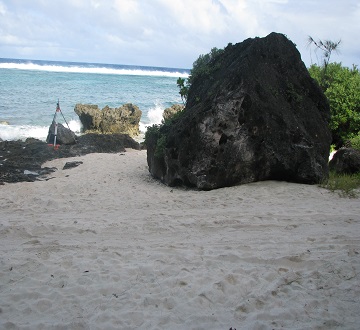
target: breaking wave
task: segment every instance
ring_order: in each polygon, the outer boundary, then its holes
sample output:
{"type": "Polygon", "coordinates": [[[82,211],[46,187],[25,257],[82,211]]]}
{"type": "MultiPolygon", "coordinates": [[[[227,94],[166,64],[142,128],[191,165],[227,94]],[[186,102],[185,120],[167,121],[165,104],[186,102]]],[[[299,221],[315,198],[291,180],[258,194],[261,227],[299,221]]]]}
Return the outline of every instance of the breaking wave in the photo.
{"type": "Polygon", "coordinates": [[[29,60],[0,59],[0,69],[10,69],[27,70],[40,71],[55,72],[78,73],[103,74],[124,75],[152,76],[175,77],[188,77],[190,71],[186,69],[169,68],[138,66],[121,65],[113,64],[82,63],[68,62],[45,61],[29,60]]]}
{"type": "MultiPolygon", "coordinates": [[[[35,138],[44,141],[46,140],[48,134],[49,126],[24,125],[12,125],[0,124],[0,139],[5,140],[3,141],[9,140],[7,141],[16,140],[25,140],[28,138],[35,138]]],[[[76,120],[70,120],[68,124],[71,130],[76,134],[80,134],[81,130],[81,125],[80,121],[76,120]]]]}

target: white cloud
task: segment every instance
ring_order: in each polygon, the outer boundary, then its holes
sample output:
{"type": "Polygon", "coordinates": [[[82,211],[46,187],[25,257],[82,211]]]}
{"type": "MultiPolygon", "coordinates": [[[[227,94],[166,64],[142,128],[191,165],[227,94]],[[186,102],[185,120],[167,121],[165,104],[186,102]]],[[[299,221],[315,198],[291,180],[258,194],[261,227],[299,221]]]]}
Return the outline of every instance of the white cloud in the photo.
{"type": "Polygon", "coordinates": [[[227,22],[228,30],[236,35],[239,31],[243,33],[246,37],[255,37],[263,32],[256,13],[257,11],[257,7],[254,3],[252,4],[247,1],[225,0],[221,0],[227,10],[229,14],[227,22]],[[234,32],[238,32],[236,34],[234,32]]]}
{"type": "MultiPolygon", "coordinates": [[[[116,15],[118,19],[129,24],[134,24],[139,23],[138,19],[139,17],[137,16],[142,16],[138,1],[134,0],[114,0],[113,6],[116,12],[116,15]]],[[[110,11],[108,14],[112,15],[111,14],[110,11]]]]}
{"type": "Polygon", "coordinates": [[[239,42],[249,37],[264,36],[273,31],[284,33],[297,44],[305,60],[309,60],[309,51],[306,47],[306,39],[308,35],[318,38],[331,40],[342,38],[341,55],[333,58],[348,65],[355,62],[359,64],[359,53],[356,43],[360,30],[360,3],[356,0],[328,0],[325,5],[319,0],[183,0],[179,1],[165,0],[34,0],[0,1],[0,57],[21,57],[28,53],[35,58],[80,61],[108,62],[128,64],[191,67],[193,62],[199,55],[209,51],[213,47],[224,47],[230,42],[234,43],[239,42]]]}
{"type": "Polygon", "coordinates": [[[22,42],[18,37],[13,35],[8,34],[6,35],[0,35],[0,44],[6,44],[21,45],[22,43],[22,42]]]}
{"type": "Polygon", "coordinates": [[[221,9],[219,2],[204,0],[199,0],[195,1],[191,0],[176,1],[158,0],[158,2],[162,8],[162,13],[169,19],[173,20],[181,28],[187,31],[191,31],[194,33],[208,34],[213,33],[217,34],[223,32],[225,27],[223,19],[224,14],[221,9]]]}
{"type": "Polygon", "coordinates": [[[1,2],[0,3],[0,15],[3,15],[1,16],[5,15],[7,10],[6,9],[5,5],[1,2]]]}

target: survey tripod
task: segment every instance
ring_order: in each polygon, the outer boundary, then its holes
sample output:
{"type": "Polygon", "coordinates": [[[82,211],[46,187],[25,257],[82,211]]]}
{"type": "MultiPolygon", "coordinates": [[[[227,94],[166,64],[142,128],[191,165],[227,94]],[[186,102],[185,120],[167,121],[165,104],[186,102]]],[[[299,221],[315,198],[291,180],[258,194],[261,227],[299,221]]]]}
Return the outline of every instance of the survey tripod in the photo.
{"type": "Polygon", "coordinates": [[[67,122],[62,112],[60,107],[59,100],[58,100],[57,104],[56,109],[53,120],[54,126],[54,141],[53,143],[54,149],[57,149],[56,141],[57,137],[58,128],[57,117],[58,113],[61,113],[62,116],[69,130],[70,130],[69,124],[67,122]]]}

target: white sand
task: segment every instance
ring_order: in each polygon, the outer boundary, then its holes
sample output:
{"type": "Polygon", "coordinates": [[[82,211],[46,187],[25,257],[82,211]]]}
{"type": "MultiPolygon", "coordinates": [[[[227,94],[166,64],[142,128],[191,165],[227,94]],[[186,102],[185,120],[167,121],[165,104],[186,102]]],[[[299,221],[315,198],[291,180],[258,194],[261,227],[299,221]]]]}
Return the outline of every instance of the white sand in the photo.
{"type": "Polygon", "coordinates": [[[262,182],[206,192],[167,187],[152,179],[147,170],[145,151],[128,150],[125,154],[91,154],[80,158],[55,160],[45,165],[59,168],[48,181],[0,185],[0,329],[228,329],[232,326],[238,329],[359,329],[360,322],[360,199],[343,198],[320,187],[279,182],[262,182]],[[63,165],[69,160],[83,160],[83,164],[76,168],[61,171],[63,165]]]}

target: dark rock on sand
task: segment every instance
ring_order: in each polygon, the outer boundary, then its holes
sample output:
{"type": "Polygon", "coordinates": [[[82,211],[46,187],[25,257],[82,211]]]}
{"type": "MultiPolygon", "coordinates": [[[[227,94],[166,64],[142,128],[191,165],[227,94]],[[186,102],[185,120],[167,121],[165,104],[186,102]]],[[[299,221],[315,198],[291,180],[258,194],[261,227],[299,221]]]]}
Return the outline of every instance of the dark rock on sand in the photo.
{"type": "Polygon", "coordinates": [[[113,153],[124,152],[126,148],[140,149],[139,144],[126,134],[109,134],[105,135],[101,134],[86,134],[77,138],[77,143],[72,145],[61,145],[56,149],[45,142],[31,138],[25,141],[4,141],[0,142],[0,182],[9,182],[32,181],[40,179],[45,175],[54,171],[54,168],[42,168],[41,165],[47,161],[58,158],[72,157],[79,156],[91,153],[113,153]]]}
{"type": "Polygon", "coordinates": [[[340,148],[334,155],[329,164],[330,169],[338,173],[343,174],[352,174],[360,172],[360,151],[355,149],[349,148],[340,148]]]}
{"type": "Polygon", "coordinates": [[[111,108],[107,106],[100,110],[97,105],[90,105],[76,104],[74,111],[78,115],[83,127],[84,132],[90,131],[94,132],[107,133],[111,134],[116,133],[127,134],[133,137],[140,134],[139,128],[139,124],[142,113],[140,109],[136,105],[130,104],[126,104],[118,108],[111,108]]]}
{"type": "Polygon", "coordinates": [[[183,184],[205,190],[263,180],[282,180],[310,184],[318,183],[328,176],[328,159],[331,137],[328,125],[330,114],[328,102],[320,88],[310,76],[294,44],[282,34],[272,33],[264,38],[248,39],[241,43],[227,46],[223,53],[213,59],[203,73],[194,78],[189,91],[187,104],[181,115],[171,125],[165,125],[147,140],[149,170],[152,175],[170,186],[183,184]]]}
{"type": "Polygon", "coordinates": [[[63,168],[63,170],[70,169],[76,167],[77,167],[82,164],[84,163],[81,161],[73,161],[71,162],[66,162],[63,168]]]}
{"type": "MultiPolygon", "coordinates": [[[[57,125],[56,144],[63,145],[63,144],[68,145],[75,144],[76,142],[76,137],[75,133],[70,130],[70,129],[63,126],[62,124],[58,123],[57,125]]],[[[49,128],[48,135],[46,141],[49,144],[54,144],[55,132],[55,122],[53,121],[49,128]]]]}

